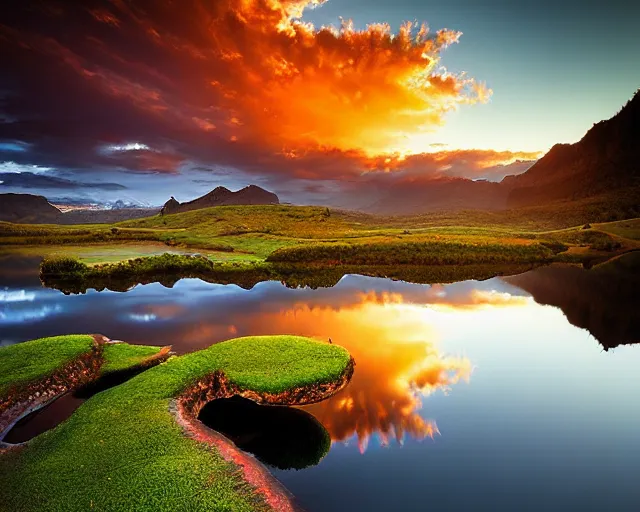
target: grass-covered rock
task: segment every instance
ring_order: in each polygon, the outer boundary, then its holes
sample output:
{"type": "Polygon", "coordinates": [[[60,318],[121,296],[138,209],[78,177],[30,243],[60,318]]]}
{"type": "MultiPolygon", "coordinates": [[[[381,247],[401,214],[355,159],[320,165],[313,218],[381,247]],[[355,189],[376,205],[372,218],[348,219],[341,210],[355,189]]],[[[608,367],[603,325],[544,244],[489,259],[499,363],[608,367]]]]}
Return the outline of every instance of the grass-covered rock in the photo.
{"type": "Polygon", "coordinates": [[[335,392],[348,381],[353,370],[353,362],[344,348],[304,338],[289,336],[269,336],[237,339],[215,345],[205,350],[174,358],[142,373],[121,385],[95,395],[81,406],[69,419],[54,429],[39,436],[20,449],[0,454],[0,511],[133,511],[216,510],[233,511],[286,510],[289,505],[285,493],[276,505],[264,492],[248,482],[245,472],[214,446],[188,429],[175,410],[187,411],[203,397],[238,394],[260,402],[292,404],[316,400],[335,392]]]}

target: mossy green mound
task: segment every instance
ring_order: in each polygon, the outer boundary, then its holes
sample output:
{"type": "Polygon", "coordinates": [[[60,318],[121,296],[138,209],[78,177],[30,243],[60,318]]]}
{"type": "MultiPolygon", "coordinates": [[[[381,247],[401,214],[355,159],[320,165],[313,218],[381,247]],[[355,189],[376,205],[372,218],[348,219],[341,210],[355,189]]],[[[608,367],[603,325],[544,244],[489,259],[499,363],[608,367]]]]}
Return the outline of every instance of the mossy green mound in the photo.
{"type": "Polygon", "coordinates": [[[11,388],[23,385],[51,374],[56,370],[84,354],[90,352],[94,343],[94,338],[90,335],[69,335],[43,338],[0,348],[0,398],[11,388]]]}
{"type": "MultiPolygon", "coordinates": [[[[4,397],[8,391],[19,389],[28,384],[42,380],[82,356],[90,354],[97,345],[94,335],[64,335],[37,339],[0,348],[0,399],[4,397]]],[[[108,373],[130,369],[141,364],[148,358],[160,353],[163,347],[153,346],[132,345],[125,343],[108,343],[103,345],[100,374],[108,373]]]]}
{"type": "Polygon", "coordinates": [[[288,336],[239,338],[218,344],[202,351],[174,358],[135,377],[121,385],[98,394],[83,404],[68,421],[36,438],[23,448],[0,456],[0,511],[79,511],[94,510],[111,511],[130,510],[143,511],[210,510],[243,511],[269,510],[263,495],[247,484],[237,466],[226,461],[217,450],[186,436],[170,409],[173,399],[215,372],[224,372],[230,386],[258,394],[277,394],[303,388],[344,381],[353,365],[346,349],[304,338],[288,336]]]}

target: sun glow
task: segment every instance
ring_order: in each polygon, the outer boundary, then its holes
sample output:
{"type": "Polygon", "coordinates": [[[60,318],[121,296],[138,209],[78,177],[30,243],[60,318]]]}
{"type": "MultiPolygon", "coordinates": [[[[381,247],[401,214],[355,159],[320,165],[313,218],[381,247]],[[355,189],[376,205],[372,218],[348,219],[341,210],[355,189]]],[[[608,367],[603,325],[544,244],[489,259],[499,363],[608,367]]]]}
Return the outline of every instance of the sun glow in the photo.
{"type": "Polygon", "coordinates": [[[359,31],[351,20],[343,20],[339,27],[317,27],[301,19],[305,9],[325,3],[317,0],[271,0],[267,2],[252,0],[236,1],[224,0],[216,4],[214,21],[210,27],[213,54],[218,60],[219,73],[210,83],[213,96],[229,115],[223,122],[196,123],[206,131],[213,124],[219,127],[226,126],[239,141],[257,138],[284,153],[324,150],[355,151],[370,157],[385,154],[410,154],[425,150],[412,143],[406,144],[409,137],[431,131],[444,123],[444,115],[464,105],[486,102],[492,93],[490,89],[466,75],[449,73],[440,64],[440,53],[460,38],[461,32],[444,29],[432,33],[425,24],[406,22],[396,32],[386,23],[371,24],[359,31]],[[242,26],[244,38],[249,44],[238,44],[237,35],[238,25],[242,26]]]}

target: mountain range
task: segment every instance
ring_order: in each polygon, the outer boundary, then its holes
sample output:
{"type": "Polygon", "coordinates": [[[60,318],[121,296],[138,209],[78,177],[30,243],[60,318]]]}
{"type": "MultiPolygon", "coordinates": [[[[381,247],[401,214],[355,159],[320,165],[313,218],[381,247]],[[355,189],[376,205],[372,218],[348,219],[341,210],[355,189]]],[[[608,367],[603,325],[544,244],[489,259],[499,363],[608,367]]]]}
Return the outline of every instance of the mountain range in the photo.
{"type": "Polygon", "coordinates": [[[395,185],[382,193],[377,200],[364,209],[371,213],[394,215],[420,214],[435,210],[477,209],[494,210],[547,206],[556,203],[580,200],[611,198],[616,205],[626,211],[640,206],[640,90],[613,118],[594,125],[579,142],[572,144],[557,144],[545,155],[522,174],[507,176],[500,182],[475,181],[463,178],[440,178],[419,182],[409,181],[395,185]]]}
{"type": "MultiPolygon", "coordinates": [[[[381,186],[372,201],[366,205],[354,204],[345,208],[385,215],[414,215],[436,210],[491,210],[544,208],[561,211],[568,206],[588,210],[589,221],[603,221],[640,216],[640,90],[613,118],[595,124],[580,141],[573,144],[558,144],[522,174],[507,176],[500,183],[462,178],[439,178],[430,180],[397,182],[392,186],[381,186]]],[[[133,209],[110,215],[110,220],[100,220],[100,215],[95,213],[89,219],[79,213],[63,214],[43,197],[26,194],[0,194],[0,220],[16,222],[110,222],[156,213],[155,209],[133,209]]],[[[194,200],[182,203],[172,197],[162,208],[162,214],[180,213],[214,206],[235,205],[280,204],[277,195],[253,184],[234,192],[221,186],[194,200]]]]}
{"type": "Polygon", "coordinates": [[[640,186],[640,90],[615,116],[608,120],[595,124],[580,141],[574,144],[556,144],[550,151],[523,174],[505,178],[501,185],[509,189],[507,207],[517,207],[546,204],[560,200],[573,200],[591,197],[625,188],[640,186]]]}
{"type": "MultiPolygon", "coordinates": [[[[155,215],[159,212],[158,208],[130,208],[123,202],[116,202],[114,206],[123,206],[122,208],[102,209],[75,209],[64,213],[49,203],[45,197],[31,194],[10,194],[0,194],[0,221],[24,223],[78,224],[101,223],[112,223],[137,218],[155,215]]],[[[179,203],[173,196],[159,211],[163,214],[172,214],[216,206],[235,205],[254,205],[279,204],[279,200],[277,195],[254,185],[250,185],[235,192],[231,191],[224,187],[218,187],[203,196],[189,202],[179,203]]]]}
{"type": "Polygon", "coordinates": [[[239,205],[256,205],[279,204],[279,199],[277,195],[264,189],[255,185],[250,185],[234,192],[222,186],[217,187],[208,193],[198,198],[188,202],[180,203],[173,197],[166,202],[160,211],[164,214],[169,214],[180,213],[194,210],[216,206],[239,205]]]}

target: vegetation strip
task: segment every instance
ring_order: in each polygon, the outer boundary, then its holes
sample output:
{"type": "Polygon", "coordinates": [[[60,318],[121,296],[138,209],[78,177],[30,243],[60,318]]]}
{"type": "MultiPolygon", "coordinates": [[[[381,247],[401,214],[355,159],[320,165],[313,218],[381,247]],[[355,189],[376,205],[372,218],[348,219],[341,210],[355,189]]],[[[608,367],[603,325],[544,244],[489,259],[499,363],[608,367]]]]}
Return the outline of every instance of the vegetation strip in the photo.
{"type": "Polygon", "coordinates": [[[206,391],[212,377],[235,392],[271,403],[278,398],[292,404],[305,403],[329,396],[346,383],[353,370],[353,361],[346,350],[338,346],[294,336],[267,336],[236,339],[215,345],[205,350],[170,359],[118,386],[99,393],[88,400],[65,422],[35,438],[19,449],[6,452],[0,457],[0,510],[59,511],[109,510],[166,511],[185,508],[244,511],[279,510],[268,500],[275,487],[259,488],[247,482],[245,470],[227,459],[213,446],[188,436],[171,411],[172,405],[184,401],[185,410],[193,408],[194,389],[206,391]],[[68,482],[82,482],[82,486],[70,486],[68,482]]]}
{"type": "Polygon", "coordinates": [[[577,220],[563,215],[544,223],[510,212],[443,212],[411,217],[382,217],[315,207],[265,205],[259,206],[225,206],[127,221],[115,225],[49,226],[0,223],[0,233],[4,253],[48,255],[41,267],[41,278],[45,284],[71,293],[82,292],[89,288],[123,290],[138,283],[159,282],[170,286],[182,277],[194,277],[217,283],[233,283],[248,289],[260,281],[279,280],[293,286],[331,286],[348,272],[425,283],[480,279],[522,271],[554,261],[590,265],[640,248],[640,219],[598,224],[599,215],[589,216],[590,223],[567,226],[567,219],[577,220]],[[159,242],[171,247],[168,251],[192,252],[196,254],[166,254],[144,257],[138,256],[163,250],[159,242]],[[150,248],[139,245],[152,240],[157,244],[150,248]],[[62,242],[76,245],[61,246],[62,242]]]}

